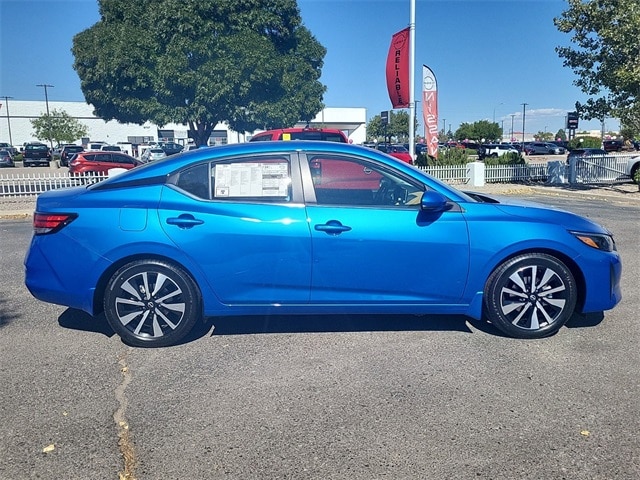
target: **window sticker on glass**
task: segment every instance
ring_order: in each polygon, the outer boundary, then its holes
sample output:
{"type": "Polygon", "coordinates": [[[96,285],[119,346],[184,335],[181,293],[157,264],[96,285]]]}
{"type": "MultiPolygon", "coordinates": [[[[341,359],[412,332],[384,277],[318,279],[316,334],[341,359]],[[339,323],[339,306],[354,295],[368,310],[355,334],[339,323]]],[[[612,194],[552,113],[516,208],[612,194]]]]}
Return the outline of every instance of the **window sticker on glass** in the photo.
{"type": "Polygon", "coordinates": [[[274,163],[240,163],[215,165],[215,194],[216,198],[227,197],[287,197],[290,181],[288,173],[288,162],[274,163]]]}

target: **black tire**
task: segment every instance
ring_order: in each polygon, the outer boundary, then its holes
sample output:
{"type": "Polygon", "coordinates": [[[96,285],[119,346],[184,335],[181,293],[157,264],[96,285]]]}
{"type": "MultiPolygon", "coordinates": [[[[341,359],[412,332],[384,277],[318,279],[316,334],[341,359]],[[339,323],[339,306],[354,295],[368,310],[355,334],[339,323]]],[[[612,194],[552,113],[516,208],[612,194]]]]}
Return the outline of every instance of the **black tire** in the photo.
{"type": "Polygon", "coordinates": [[[512,337],[530,339],[546,337],[555,333],[568,321],[574,311],[577,298],[577,289],[575,280],[570,270],[558,259],[550,255],[533,253],[517,256],[505,262],[495,269],[487,281],[485,289],[485,315],[488,320],[504,333],[512,337]]]}
{"type": "Polygon", "coordinates": [[[186,336],[192,329],[198,319],[202,318],[200,296],[199,291],[190,276],[180,268],[169,263],[155,260],[142,260],[133,262],[122,267],[109,279],[104,296],[104,308],[106,319],[115,332],[129,345],[143,347],[160,347],[175,344],[186,336]]]}
{"type": "Polygon", "coordinates": [[[640,163],[636,163],[632,168],[630,172],[630,176],[633,182],[635,183],[639,183],[635,178],[639,168],[640,168],[640,163]]]}

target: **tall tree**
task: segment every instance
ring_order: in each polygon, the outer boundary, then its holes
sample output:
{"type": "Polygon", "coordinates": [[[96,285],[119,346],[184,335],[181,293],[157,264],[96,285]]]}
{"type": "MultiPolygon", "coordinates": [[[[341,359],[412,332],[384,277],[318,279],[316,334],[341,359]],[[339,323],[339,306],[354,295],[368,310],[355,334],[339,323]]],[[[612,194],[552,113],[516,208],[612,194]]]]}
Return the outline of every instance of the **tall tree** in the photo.
{"type": "Polygon", "coordinates": [[[575,104],[582,118],[603,120],[606,115],[620,118],[623,122],[636,122],[640,115],[640,107],[638,101],[640,91],[640,4],[637,0],[568,0],[568,9],[553,21],[560,32],[571,34],[571,41],[575,46],[556,47],[559,56],[564,59],[564,65],[570,67],[578,77],[574,82],[585,94],[592,97],[584,104],[575,104]]]}
{"type": "Polygon", "coordinates": [[[48,114],[43,114],[38,118],[31,120],[34,131],[35,137],[41,140],[46,140],[50,142],[55,142],[59,145],[62,143],[70,143],[88,135],[88,131],[87,127],[64,111],[59,111],[54,109],[48,114]]]}
{"type": "Polygon", "coordinates": [[[302,23],[296,0],[99,0],[101,20],[74,37],[72,51],[75,57],[74,67],[78,73],[86,101],[94,106],[96,115],[104,119],[141,124],[149,120],[161,126],[172,122],[189,125],[189,136],[199,145],[206,144],[213,129],[220,122],[227,122],[232,129],[242,132],[256,129],[291,126],[300,121],[310,121],[323,107],[322,98],[326,88],[319,80],[326,50],[302,23]]]}
{"type": "Polygon", "coordinates": [[[456,131],[454,136],[458,140],[466,140],[464,139],[473,140],[479,142],[483,141],[488,142],[492,142],[501,139],[503,131],[497,123],[486,120],[475,121],[473,124],[466,123],[462,123],[456,131]]]}

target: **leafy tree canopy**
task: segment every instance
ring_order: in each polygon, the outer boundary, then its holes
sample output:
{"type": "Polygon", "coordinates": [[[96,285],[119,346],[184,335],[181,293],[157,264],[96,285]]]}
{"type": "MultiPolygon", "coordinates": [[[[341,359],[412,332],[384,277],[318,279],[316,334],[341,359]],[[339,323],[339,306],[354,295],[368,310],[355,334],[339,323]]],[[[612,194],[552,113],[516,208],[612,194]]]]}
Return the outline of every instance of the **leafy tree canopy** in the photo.
{"type": "Polygon", "coordinates": [[[574,82],[585,94],[592,97],[584,104],[575,104],[583,119],[604,119],[606,115],[620,118],[624,124],[631,122],[637,124],[640,117],[640,106],[637,101],[640,94],[640,46],[638,42],[640,35],[640,3],[636,0],[568,0],[568,9],[559,17],[554,19],[554,23],[560,32],[571,34],[571,42],[576,46],[556,47],[559,56],[564,59],[564,65],[570,67],[578,77],[574,82]]]}
{"type": "Polygon", "coordinates": [[[199,144],[205,144],[217,122],[227,122],[232,129],[242,132],[263,128],[288,127],[299,121],[310,121],[323,107],[322,98],[326,88],[319,80],[326,50],[302,23],[296,0],[99,0],[101,20],[73,38],[74,67],[79,76],[86,101],[94,106],[96,115],[106,120],[114,119],[126,123],[143,123],[149,120],[161,126],[172,122],[189,125],[190,135],[199,144]]]}
{"type": "Polygon", "coordinates": [[[465,140],[473,140],[480,143],[481,141],[490,142],[501,139],[503,131],[497,123],[486,120],[481,120],[473,123],[474,124],[466,123],[462,123],[456,131],[454,135],[455,139],[460,141],[465,140]]]}
{"type": "Polygon", "coordinates": [[[34,134],[37,139],[51,142],[55,142],[59,145],[62,143],[72,143],[79,139],[88,135],[88,131],[87,127],[64,111],[58,111],[54,109],[48,114],[44,114],[40,117],[30,121],[34,129],[34,134]]]}
{"type": "MultiPolygon", "coordinates": [[[[409,112],[402,110],[397,112],[389,111],[388,124],[386,127],[382,124],[382,119],[380,115],[377,115],[371,119],[367,125],[367,134],[370,139],[375,139],[380,141],[384,141],[385,137],[397,142],[408,142],[409,134],[409,112]]],[[[417,120],[415,124],[417,127],[417,120]]]]}

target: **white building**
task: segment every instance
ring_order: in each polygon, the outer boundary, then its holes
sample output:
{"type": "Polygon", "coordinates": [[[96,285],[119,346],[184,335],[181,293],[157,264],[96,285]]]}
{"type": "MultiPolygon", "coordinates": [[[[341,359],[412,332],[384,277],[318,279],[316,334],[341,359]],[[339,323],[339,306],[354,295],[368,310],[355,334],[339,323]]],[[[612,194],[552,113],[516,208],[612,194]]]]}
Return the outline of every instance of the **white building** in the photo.
{"type": "MultiPolygon", "coordinates": [[[[153,141],[174,141],[184,145],[188,144],[187,126],[183,125],[171,124],[159,127],[149,122],[142,125],[132,124],[123,124],[116,121],[105,121],[93,115],[93,107],[83,102],[70,102],[48,101],[49,112],[63,111],[87,127],[89,133],[88,138],[78,139],[77,143],[85,143],[89,141],[103,141],[110,144],[124,143],[141,144],[153,141]]],[[[11,100],[9,104],[0,107],[0,141],[8,142],[19,148],[25,143],[39,140],[34,135],[31,121],[47,113],[47,104],[42,101],[19,101],[11,100]]],[[[360,144],[366,141],[366,108],[324,108],[309,125],[310,127],[339,129],[345,132],[353,144],[360,144]]],[[[217,124],[210,138],[209,145],[241,143],[251,138],[251,134],[235,132],[229,129],[225,123],[217,124]]],[[[304,127],[306,123],[299,123],[297,127],[304,127]]]]}

